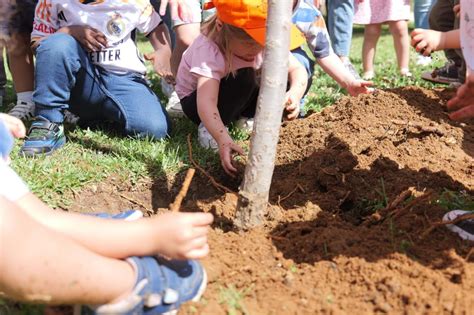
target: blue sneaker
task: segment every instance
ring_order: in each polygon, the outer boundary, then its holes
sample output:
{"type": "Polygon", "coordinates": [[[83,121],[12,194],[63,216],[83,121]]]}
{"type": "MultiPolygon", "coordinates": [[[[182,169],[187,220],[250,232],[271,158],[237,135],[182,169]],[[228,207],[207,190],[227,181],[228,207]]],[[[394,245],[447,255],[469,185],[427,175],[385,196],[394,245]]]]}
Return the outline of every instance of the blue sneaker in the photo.
{"type": "Polygon", "coordinates": [[[66,141],[62,124],[53,123],[43,117],[39,116],[32,123],[25,141],[20,151],[24,156],[49,155],[50,154],[64,145],[66,141]]]}
{"type": "Polygon", "coordinates": [[[207,277],[204,268],[196,261],[191,260],[187,261],[171,261],[156,257],[132,257],[126,260],[134,267],[137,275],[135,287],[128,297],[120,301],[113,304],[108,304],[89,309],[94,314],[120,314],[124,315],[131,314],[175,314],[180,306],[187,301],[198,301],[204,292],[207,284],[207,277]]]}
{"type": "Polygon", "coordinates": [[[141,211],[137,210],[126,210],[126,211],[118,213],[119,214],[99,213],[95,213],[89,214],[89,215],[104,219],[114,219],[119,220],[132,221],[137,220],[143,217],[143,213],[141,211]]]}

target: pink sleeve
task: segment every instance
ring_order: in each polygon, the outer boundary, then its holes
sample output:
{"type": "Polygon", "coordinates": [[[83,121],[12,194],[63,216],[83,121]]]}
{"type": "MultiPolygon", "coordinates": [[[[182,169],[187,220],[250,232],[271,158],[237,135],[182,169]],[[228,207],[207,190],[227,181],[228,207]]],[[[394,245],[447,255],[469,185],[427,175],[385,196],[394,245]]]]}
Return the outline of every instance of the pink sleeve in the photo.
{"type": "Polygon", "coordinates": [[[209,41],[204,41],[201,45],[197,45],[194,51],[193,50],[190,66],[190,73],[209,78],[215,79],[219,81],[225,76],[225,61],[224,57],[218,48],[210,43],[209,41]]]}

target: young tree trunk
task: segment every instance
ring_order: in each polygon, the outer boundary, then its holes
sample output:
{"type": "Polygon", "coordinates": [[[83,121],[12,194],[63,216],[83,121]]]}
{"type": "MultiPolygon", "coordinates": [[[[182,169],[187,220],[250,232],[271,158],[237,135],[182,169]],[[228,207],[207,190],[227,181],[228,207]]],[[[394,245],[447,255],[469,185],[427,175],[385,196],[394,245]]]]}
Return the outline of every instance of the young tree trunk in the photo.
{"type": "Polygon", "coordinates": [[[266,44],[261,80],[261,84],[252,136],[249,156],[245,172],[245,176],[239,194],[236,216],[234,223],[238,228],[247,229],[262,225],[267,206],[270,186],[274,168],[274,163],[284,105],[288,74],[288,62],[292,4],[291,0],[278,1],[274,0],[268,0],[268,10],[266,44]]]}

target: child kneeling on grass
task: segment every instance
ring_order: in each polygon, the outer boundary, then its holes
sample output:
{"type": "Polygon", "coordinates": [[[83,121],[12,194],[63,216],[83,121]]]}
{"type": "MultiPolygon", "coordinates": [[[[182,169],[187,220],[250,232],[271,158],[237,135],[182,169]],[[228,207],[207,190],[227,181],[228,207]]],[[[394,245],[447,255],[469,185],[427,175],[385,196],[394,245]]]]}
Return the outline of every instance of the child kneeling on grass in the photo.
{"type": "MultiPolygon", "coordinates": [[[[176,89],[185,115],[198,125],[199,143],[203,146],[219,150],[222,165],[227,174],[234,175],[237,169],[231,164],[233,152],[243,154],[242,148],[234,143],[225,126],[242,118],[252,118],[255,113],[259,88],[257,75],[262,63],[262,53],[265,42],[266,1],[258,0],[233,1],[227,0],[214,0],[210,4],[216,8],[217,14],[204,23],[202,33],[184,53],[178,71],[176,81],[176,89]]],[[[295,119],[299,113],[299,103],[305,91],[308,79],[305,68],[289,53],[289,88],[286,95],[286,119],[295,119]]],[[[299,47],[305,39],[295,26],[292,26],[291,48],[299,47]]]]}
{"type": "Polygon", "coordinates": [[[21,121],[11,116],[0,114],[0,232],[1,239],[0,264],[0,292],[14,300],[54,305],[59,304],[85,304],[95,314],[158,314],[175,311],[183,302],[200,299],[206,285],[206,272],[196,260],[208,255],[207,231],[213,219],[212,214],[196,213],[168,213],[150,218],[132,221],[122,220],[110,220],[84,215],[52,210],[31,193],[21,179],[8,165],[7,158],[13,142],[9,129],[17,138],[25,135],[25,129],[21,121]]]}
{"type": "Polygon", "coordinates": [[[168,30],[148,1],[76,1],[40,0],[36,9],[32,37],[32,46],[36,51],[35,89],[33,97],[36,107],[37,119],[33,122],[21,151],[25,155],[49,154],[66,143],[62,124],[64,119],[64,110],[68,109],[79,117],[81,123],[109,121],[119,124],[125,135],[144,136],[160,139],[168,135],[170,126],[168,117],[159,100],[149,87],[144,76],[146,69],[135,43],[135,29],[145,33],[155,50],[159,50],[164,62],[168,64],[171,53],[168,30]]]}

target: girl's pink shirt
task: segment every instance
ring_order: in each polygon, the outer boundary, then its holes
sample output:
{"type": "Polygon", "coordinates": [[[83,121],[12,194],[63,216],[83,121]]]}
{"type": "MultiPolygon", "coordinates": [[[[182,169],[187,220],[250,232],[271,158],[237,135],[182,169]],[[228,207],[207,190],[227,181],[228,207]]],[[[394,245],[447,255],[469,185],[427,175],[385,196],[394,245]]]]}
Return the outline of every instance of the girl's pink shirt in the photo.
{"type": "MultiPolygon", "coordinates": [[[[204,77],[214,79],[218,81],[227,76],[225,58],[223,54],[215,43],[204,35],[201,34],[184,53],[180,64],[178,70],[175,89],[180,99],[182,99],[197,90],[197,82],[199,77],[204,77]]],[[[232,71],[250,67],[257,69],[261,67],[263,60],[263,54],[259,53],[253,61],[246,61],[234,55],[232,59],[232,71]]]]}

